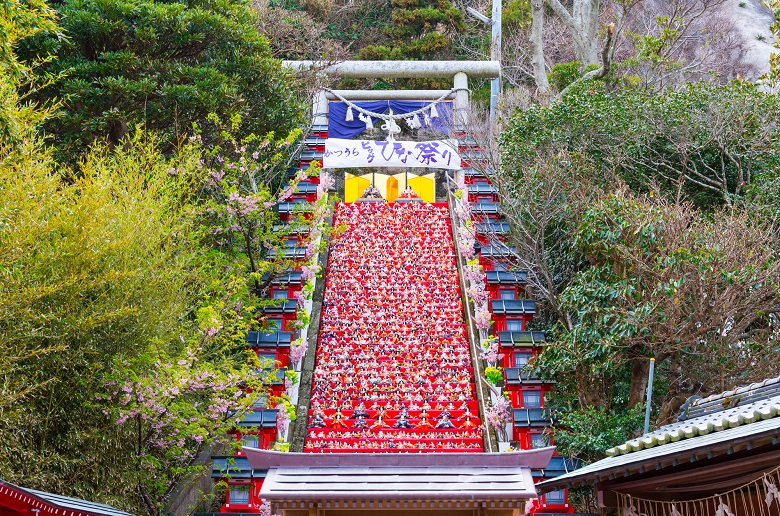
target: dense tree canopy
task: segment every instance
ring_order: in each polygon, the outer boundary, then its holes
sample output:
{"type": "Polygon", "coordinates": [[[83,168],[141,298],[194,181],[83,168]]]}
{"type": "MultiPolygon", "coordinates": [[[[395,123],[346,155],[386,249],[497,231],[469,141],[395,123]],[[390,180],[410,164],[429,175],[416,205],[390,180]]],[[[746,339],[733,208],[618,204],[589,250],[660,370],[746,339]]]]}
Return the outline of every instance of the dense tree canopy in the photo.
{"type": "Polygon", "coordinates": [[[644,398],[650,357],[657,359],[654,410],[656,424],[668,422],[688,396],[708,394],[777,374],[777,309],[780,268],[777,217],[778,96],[741,83],[721,87],[698,82],[679,92],[653,93],[591,82],[581,85],[550,106],[534,106],[513,116],[502,138],[504,164],[492,177],[501,190],[503,209],[513,224],[512,240],[523,268],[528,268],[531,294],[541,300],[543,317],[533,323],[552,332],[553,341],[535,364],[539,373],[558,380],[555,397],[564,425],[556,441],[562,450],[592,461],[601,457],[605,449],[641,430],[635,408],[644,398]]]}
{"type": "Polygon", "coordinates": [[[760,174],[770,174],[778,164],[777,142],[780,126],[777,114],[780,97],[763,93],[750,84],[736,83],[724,87],[703,83],[690,84],[685,90],[661,94],[630,88],[607,88],[603,83],[583,84],[549,107],[534,106],[513,118],[503,137],[512,166],[519,170],[545,156],[553,156],[561,150],[580,152],[606,173],[613,171],[633,188],[643,191],[659,188],[679,201],[687,199],[704,208],[730,203],[741,195],[751,183],[764,181],[760,174]]]}
{"type": "Polygon", "coordinates": [[[42,81],[36,79],[34,68],[41,63],[41,59],[26,63],[20,60],[16,52],[18,45],[27,39],[43,33],[54,35],[60,34],[54,19],[56,13],[43,1],[30,1],[26,2],[9,2],[0,7],[0,84],[0,158],[10,151],[12,145],[20,142],[31,135],[36,123],[45,118],[46,110],[29,104],[19,90],[23,87],[30,91],[42,85],[42,81]]]}
{"type": "MultiPolygon", "coordinates": [[[[256,308],[268,304],[265,277],[289,266],[275,251],[283,247],[284,232],[274,232],[274,205],[295,186],[272,189],[261,174],[254,176],[257,192],[238,191],[236,158],[224,154],[217,169],[201,165],[209,157],[196,141],[165,158],[156,139],[140,131],[119,152],[100,145],[88,154],[75,181],[63,185],[50,160],[28,156],[0,169],[0,333],[0,351],[0,477],[26,485],[104,502],[136,512],[159,514],[173,488],[205,467],[198,455],[221,441],[243,411],[255,402],[263,384],[256,355],[246,353],[244,338],[249,328],[264,328],[256,308]]],[[[283,155],[295,133],[287,140],[257,140],[276,155],[283,155]]]]}
{"type": "Polygon", "coordinates": [[[57,78],[35,98],[61,98],[64,103],[59,116],[46,122],[45,132],[58,151],[58,156],[74,164],[92,142],[106,139],[114,146],[137,125],[156,132],[170,151],[183,136],[191,132],[192,122],[203,122],[210,112],[225,119],[240,114],[242,122],[241,132],[262,134],[273,129],[289,130],[302,122],[300,108],[289,80],[281,70],[279,62],[271,59],[267,40],[256,31],[254,15],[246,2],[236,0],[171,2],[151,0],[132,0],[113,2],[94,0],[66,0],[56,6],[65,39],[50,33],[26,41],[21,54],[29,59],[43,55],[55,56],[44,70],[57,78]]]}

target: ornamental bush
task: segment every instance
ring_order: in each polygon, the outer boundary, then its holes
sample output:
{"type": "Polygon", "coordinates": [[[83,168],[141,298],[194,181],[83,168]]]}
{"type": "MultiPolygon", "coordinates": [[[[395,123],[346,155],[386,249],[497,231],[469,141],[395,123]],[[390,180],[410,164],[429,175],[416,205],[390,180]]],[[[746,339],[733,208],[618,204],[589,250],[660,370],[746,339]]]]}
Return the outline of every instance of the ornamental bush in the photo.
{"type": "Polygon", "coordinates": [[[501,367],[487,367],[485,370],[485,376],[487,381],[492,385],[496,386],[504,380],[503,372],[501,367]]]}

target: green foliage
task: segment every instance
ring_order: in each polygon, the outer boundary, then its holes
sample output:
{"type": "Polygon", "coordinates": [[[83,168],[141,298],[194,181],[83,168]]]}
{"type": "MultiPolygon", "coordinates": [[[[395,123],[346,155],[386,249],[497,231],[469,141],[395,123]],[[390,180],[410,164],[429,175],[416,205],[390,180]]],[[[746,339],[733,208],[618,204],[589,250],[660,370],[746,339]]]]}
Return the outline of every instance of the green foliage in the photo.
{"type": "Polygon", "coordinates": [[[530,0],[511,0],[504,5],[502,12],[502,22],[507,28],[516,27],[522,27],[528,25],[531,21],[531,15],[530,0]]]}
{"type": "Polygon", "coordinates": [[[577,457],[587,463],[592,463],[605,457],[608,449],[624,443],[640,433],[644,416],[644,411],[641,405],[631,408],[616,406],[608,410],[603,407],[587,407],[559,412],[559,418],[560,426],[555,428],[554,435],[556,448],[558,453],[565,456],[577,457]]]}
{"type": "Polygon", "coordinates": [[[133,468],[125,473],[124,481],[139,493],[147,514],[163,514],[167,498],[178,484],[204,472],[208,464],[197,460],[200,454],[216,446],[237,446],[225,438],[227,433],[256,400],[256,393],[263,388],[262,379],[255,371],[251,360],[237,360],[233,358],[234,336],[245,335],[246,325],[240,317],[233,317],[236,326],[225,331],[221,324],[219,333],[203,332],[194,335],[173,354],[166,350],[169,346],[153,346],[140,357],[126,361],[117,360],[106,384],[112,389],[105,395],[96,394],[97,406],[103,406],[109,421],[118,426],[129,446],[125,451],[133,468]]]}
{"type": "Polygon", "coordinates": [[[615,384],[626,381],[628,406],[642,401],[648,357],[655,357],[660,366],[668,361],[671,365],[665,374],[667,388],[659,398],[660,420],[668,419],[687,395],[685,388],[698,388],[720,381],[724,366],[737,381],[748,381],[775,372],[778,363],[762,359],[775,347],[771,342],[772,328],[761,314],[773,308],[777,299],[777,272],[780,267],[773,250],[775,240],[769,226],[754,224],[747,215],[718,211],[712,220],[701,216],[689,206],[671,205],[655,197],[637,198],[623,190],[605,197],[583,213],[571,239],[576,253],[584,256],[588,263],[561,290],[557,300],[566,317],[555,325],[556,345],[548,347],[534,367],[546,374],[575,380],[568,388],[578,393],[582,406],[615,407],[615,384]],[[696,367],[695,381],[680,376],[692,374],[684,364],[696,367]],[[753,364],[753,370],[744,370],[745,363],[753,364]]]}
{"type": "Polygon", "coordinates": [[[294,184],[285,187],[287,167],[300,131],[278,139],[271,132],[261,139],[246,132],[253,127],[267,128],[280,122],[296,124],[297,104],[289,99],[277,64],[267,58],[265,42],[254,33],[246,6],[232,3],[180,4],[73,2],[62,5],[69,29],[81,40],[59,40],[53,14],[40,2],[9,3],[2,12],[0,89],[3,93],[0,180],[0,384],[0,476],[11,482],[105,503],[136,513],[160,514],[172,489],[204,470],[198,455],[221,439],[263,388],[256,355],[246,353],[244,338],[250,325],[259,326],[257,294],[249,289],[267,272],[283,268],[273,247],[285,234],[274,231],[274,204],[294,192],[294,184]],[[188,99],[231,115],[229,127],[216,123],[172,153],[174,123],[207,118],[205,111],[188,113],[189,118],[156,119],[161,137],[142,131],[109,134],[122,148],[98,144],[83,156],[73,142],[100,140],[108,126],[89,118],[104,100],[128,104],[106,108],[125,131],[142,116],[148,121],[188,99]],[[56,165],[35,139],[34,130],[65,90],[80,102],[48,126],[62,129],[67,118],[83,116],[92,134],[80,136],[63,128],[63,153],[82,157],[77,173],[56,165]],[[261,269],[250,262],[256,241],[246,250],[232,237],[250,229],[264,244],[261,269]],[[210,207],[232,217],[235,227],[218,232],[204,210],[210,207]],[[25,94],[48,105],[24,104],[25,94]],[[41,82],[35,73],[43,68],[50,74],[41,82]],[[26,62],[15,58],[21,41],[26,62]],[[213,144],[204,152],[204,134],[213,144]],[[259,200],[262,210],[248,209],[259,200]],[[240,117],[251,108],[254,117],[240,117]],[[173,78],[190,77],[178,85],[173,78]]]}
{"type": "Polygon", "coordinates": [[[487,381],[491,384],[495,386],[500,382],[503,381],[503,370],[499,367],[487,367],[485,370],[485,376],[487,381]]]}
{"type": "Polygon", "coordinates": [[[548,79],[551,86],[559,91],[563,91],[567,86],[582,76],[580,69],[582,64],[574,60],[574,62],[564,63],[559,63],[554,65],[548,75],[548,79]]]}
{"type": "Polygon", "coordinates": [[[225,119],[237,114],[242,118],[241,134],[263,134],[272,129],[289,128],[300,124],[300,107],[278,62],[271,59],[267,41],[255,30],[253,13],[242,0],[168,2],[152,0],[128,0],[113,2],[98,0],[67,0],[57,7],[67,39],[59,38],[52,32],[25,41],[24,55],[30,60],[43,53],[57,56],[44,70],[52,74],[66,73],[33,97],[39,100],[61,98],[67,102],[58,117],[49,121],[45,128],[60,157],[74,164],[91,143],[107,139],[112,145],[119,143],[136,125],[157,131],[168,151],[190,130],[192,122],[204,121],[208,113],[216,113],[225,119]]]}
{"type": "Polygon", "coordinates": [[[20,42],[44,32],[59,35],[54,13],[44,1],[38,0],[4,2],[0,7],[0,158],[11,152],[11,146],[19,144],[31,136],[35,126],[47,117],[55,102],[43,107],[25,101],[25,96],[19,89],[36,90],[47,82],[35,76],[35,69],[48,60],[48,55],[40,55],[30,62],[24,63],[18,58],[17,51],[20,42]]]}
{"type": "Polygon", "coordinates": [[[606,173],[615,172],[633,188],[644,192],[659,188],[662,194],[678,199],[688,199],[704,209],[732,203],[743,194],[746,186],[778,165],[779,97],[741,83],[719,86],[703,83],[690,84],[685,90],[658,95],[626,88],[610,91],[603,84],[589,83],[576,86],[564,99],[548,107],[534,106],[514,117],[502,137],[511,168],[529,167],[540,153],[555,153],[560,149],[583,154],[606,173]]]}
{"type": "MultiPolygon", "coordinates": [[[[773,23],[770,28],[774,39],[774,46],[780,49],[780,0],[764,0],[763,4],[771,10],[773,17],[773,23]]],[[[768,73],[764,75],[761,79],[768,82],[772,87],[777,88],[780,78],[780,53],[772,53],[770,56],[770,69],[768,73]]]]}
{"type": "Polygon", "coordinates": [[[658,16],[655,20],[660,29],[658,34],[643,34],[631,33],[637,52],[637,59],[656,64],[660,64],[670,67],[679,66],[679,64],[667,57],[666,53],[669,46],[674,44],[680,34],[680,26],[681,20],[676,18],[671,18],[667,16],[658,16]]]}
{"type": "Polygon", "coordinates": [[[555,403],[572,416],[572,431],[556,443],[591,461],[635,430],[628,410],[643,400],[650,356],[657,359],[653,413],[658,424],[669,422],[685,399],[692,394],[706,395],[732,385],[747,383],[778,374],[777,347],[772,339],[773,327],[766,315],[777,303],[777,231],[770,222],[776,214],[777,140],[777,97],[739,83],[723,87],[696,84],[681,92],[658,95],[628,89],[614,90],[602,83],[575,86],[564,99],[547,107],[534,106],[515,115],[502,137],[505,167],[491,177],[503,192],[502,205],[507,216],[523,233],[511,235],[535,291],[539,293],[541,318],[534,318],[535,327],[548,329],[553,340],[533,362],[535,373],[557,380],[555,403]],[[595,429],[585,426],[588,417],[599,423],[595,429]],[[720,179],[717,191],[707,181],[720,179]]]}
{"type": "Polygon", "coordinates": [[[99,146],[88,153],[76,178],[63,185],[60,170],[30,143],[31,151],[0,164],[0,340],[0,468],[0,477],[24,485],[106,503],[138,513],[159,514],[172,488],[203,470],[196,457],[234,425],[243,410],[254,402],[263,382],[256,355],[246,353],[244,338],[250,326],[261,327],[257,283],[287,266],[268,246],[284,239],[284,232],[274,232],[274,204],[294,192],[273,171],[287,171],[286,159],[300,133],[296,132],[282,139],[249,137],[205,152],[196,136],[173,157],[164,157],[160,141],[139,130],[121,151],[99,146]],[[249,251],[244,234],[251,234],[249,251]],[[215,225],[217,212],[225,218],[215,225]]]}
{"type": "MultiPolygon", "coordinates": [[[[297,372],[291,369],[287,369],[286,371],[285,369],[285,378],[290,381],[290,383],[294,384],[298,382],[299,378],[299,376],[297,372]]],[[[291,416],[295,416],[295,412],[294,411],[291,416]]]]}
{"type": "Polygon", "coordinates": [[[450,32],[463,29],[463,14],[447,0],[392,0],[391,24],[384,30],[392,43],[388,45],[369,45],[360,50],[359,55],[360,59],[386,59],[399,60],[403,59],[418,60],[436,58],[441,59],[453,53],[450,32]]]}
{"type": "Polygon", "coordinates": [[[0,362],[12,365],[0,369],[0,384],[11,387],[1,393],[0,406],[11,406],[10,412],[0,411],[0,477],[29,486],[135,508],[133,490],[123,476],[129,469],[124,438],[91,402],[101,390],[116,361],[144,355],[151,342],[178,342],[179,336],[192,333],[190,319],[194,304],[206,294],[213,272],[201,268],[198,251],[187,238],[191,218],[184,203],[188,187],[167,172],[172,165],[181,169],[196,169],[197,162],[187,153],[171,162],[162,158],[155,142],[138,135],[123,154],[113,154],[102,148],[91,153],[84,162],[82,178],[64,187],[50,162],[28,158],[0,167],[0,340],[0,362]],[[106,468],[105,457],[112,456],[112,467],[106,468]]]}
{"type": "Polygon", "coordinates": [[[755,212],[757,219],[780,221],[780,166],[764,171],[756,177],[755,181],[747,187],[746,192],[747,201],[750,209],[755,212]]]}

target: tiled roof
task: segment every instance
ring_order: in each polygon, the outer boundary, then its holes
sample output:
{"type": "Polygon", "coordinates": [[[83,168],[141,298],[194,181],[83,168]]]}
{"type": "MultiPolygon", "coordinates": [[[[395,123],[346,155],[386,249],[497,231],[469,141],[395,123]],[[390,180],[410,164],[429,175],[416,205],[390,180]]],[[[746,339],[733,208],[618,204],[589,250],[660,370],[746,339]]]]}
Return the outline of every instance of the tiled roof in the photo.
{"type": "Polygon", "coordinates": [[[250,479],[256,476],[265,476],[263,475],[255,475],[251,467],[247,458],[243,456],[216,456],[211,458],[213,459],[211,478],[217,478],[246,479],[250,479]]]}
{"type": "Polygon", "coordinates": [[[277,347],[289,347],[292,340],[292,332],[286,332],[275,330],[267,332],[262,332],[250,330],[247,334],[246,341],[249,346],[256,347],[276,348],[277,347]]]}
{"type": "Polygon", "coordinates": [[[237,426],[241,427],[276,428],[276,421],[278,413],[278,409],[264,409],[262,410],[256,410],[250,411],[243,415],[237,424],[237,426]]]}
{"type": "Polygon", "coordinates": [[[558,383],[551,380],[547,380],[540,377],[535,373],[523,371],[523,367],[509,367],[504,369],[506,377],[506,381],[508,385],[552,385],[558,383]]]}
{"type": "Polygon", "coordinates": [[[669,443],[704,435],[780,416],[780,377],[708,397],[691,400],[685,405],[683,414],[678,421],[608,450],[607,455],[613,456],[626,454],[649,448],[665,445],[669,443]]]}
{"type": "Polygon", "coordinates": [[[705,454],[710,458],[723,453],[731,453],[736,446],[752,447],[756,442],[759,446],[771,439],[774,445],[780,438],[780,377],[705,398],[690,398],[683,408],[683,413],[677,422],[660,428],[608,451],[611,456],[537,485],[543,492],[573,485],[641,472],[650,467],[659,468],[664,463],[669,463],[673,466],[700,458],[705,454]]]}
{"type": "Polygon", "coordinates": [[[497,245],[492,245],[481,247],[478,251],[482,257],[511,257],[516,255],[516,246],[509,246],[501,244],[497,245]]]}
{"type": "MultiPolygon", "coordinates": [[[[551,458],[550,462],[546,468],[532,471],[535,477],[554,478],[576,470],[581,467],[581,463],[579,459],[569,457],[559,456],[556,455],[551,458]]],[[[547,513],[545,516],[549,516],[547,513]]]]}
{"type": "Polygon", "coordinates": [[[476,184],[468,185],[467,190],[469,194],[493,194],[497,193],[497,189],[492,184],[486,183],[478,183],[476,184]]]}
{"type": "Polygon", "coordinates": [[[495,314],[505,314],[509,315],[528,314],[536,314],[535,304],[535,300],[491,300],[490,307],[491,305],[491,311],[495,314]]]}
{"type": "Polygon", "coordinates": [[[530,469],[522,466],[485,468],[481,467],[418,467],[389,466],[385,467],[360,467],[344,468],[322,467],[305,467],[271,468],[261,488],[261,497],[274,500],[323,500],[354,499],[413,500],[430,499],[443,500],[518,500],[536,498],[536,493],[530,469]]]}
{"type": "Polygon", "coordinates": [[[41,502],[49,506],[50,509],[61,510],[65,513],[70,512],[72,516],[81,515],[118,516],[132,516],[131,514],[107,505],[97,503],[46,492],[25,488],[0,480],[0,499],[4,496],[12,496],[14,500],[27,504],[32,504],[36,507],[40,507],[41,502]]]}
{"type": "Polygon", "coordinates": [[[498,334],[500,344],[503,346],[509,346],[522,347],[543,345],[546,341],[546,333],[543,331],[522,331],[518,332],[506,331],[498,334]]]}
{"type": "Polygon", "coordinates": [[[626,454],[611,456],[551,480],[546,481],[538,485],[542,492],[605,478],[609,475],[624,476],[629,472],[641,472],[643,468],[654,467],[662,461],[673,459],[683,463],[694,457],[738,443],[751,442],[755,439],[780,434],[780,418],[773,418],[700,436],[695,439],[687,439],[626,454]]]}

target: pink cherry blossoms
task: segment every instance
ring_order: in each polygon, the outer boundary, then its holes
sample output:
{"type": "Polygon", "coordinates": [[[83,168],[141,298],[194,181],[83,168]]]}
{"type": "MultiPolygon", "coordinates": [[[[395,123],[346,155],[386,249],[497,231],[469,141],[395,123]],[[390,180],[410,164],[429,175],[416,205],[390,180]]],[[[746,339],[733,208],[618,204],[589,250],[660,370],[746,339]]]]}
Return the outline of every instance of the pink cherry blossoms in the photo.
{"type": "Polygon", "coordinates": [[[499,434],[499,439],[507,440],[505,424],[511,421],[511,403],[503,396],[498,396],[496,400],[487,407],[485,411],[485,422],[499,434]]]}
{"type": "Polygon", "coordinates": [[[320,183],[317,189],[318,198],[325,196],[335,183],[333,177],[328,173],[324,171],[320,173],[320,183]]]}
{"type": "Polygon", "coordinates": [[[488,309],[488,295],[485,289],[485,275],[477,259],[475,249],[476,241],[473,224],[471,220],[471,212],[466,184],[461,180],[458,184],[459,189],[455,193],[455,214],[458,219],[457,231],[458,249],[463,258],[467,260],[467,265],[461,270],[467,285],[466,294],[473,304],[476,312],[474,320],[475,324],[480,331],[485,332],[489,330],[491,322],[491,315],[488,309]]]}
{"type": "Polygon", "coordinates": [[[307,282],[314,279],[318,275],[322,268],[316,263],[314,264],[309,264],[301,266],[302,274],[302,281],[307,282]]]}
{"type": "Polygon", "coordinates": [[[287,404],[285,401],[277,405],[278,413],[276,423],[278,435],[284,435],[287,430],[289,426],[290,421],[290,417],[288,412],[286,408],[287,404]]]}
{"type": "Polygon", "coordinates": [[[291,363],[296,364],[304,357],[307,351],[307,347],[305,341],[300,338],[295,340],[291,344],[290,354],[289,357],[291,363]]]}
{"type": "Polygon", "coordinates": [[[482,342],[480,353],[480,357],[484,360],[491,366],[495,366],[499,360],[504,355],[499,353],[499,344],[498,340],[495,336],[491,336],[482,342]]]}
{"type": "Polygon", "coordinates": [[[486,305],[477,307],[474,321],[477,328],[483,331],[488,331],[490,327],[491,321],[491,315],[488,310],[486,305]]]}

